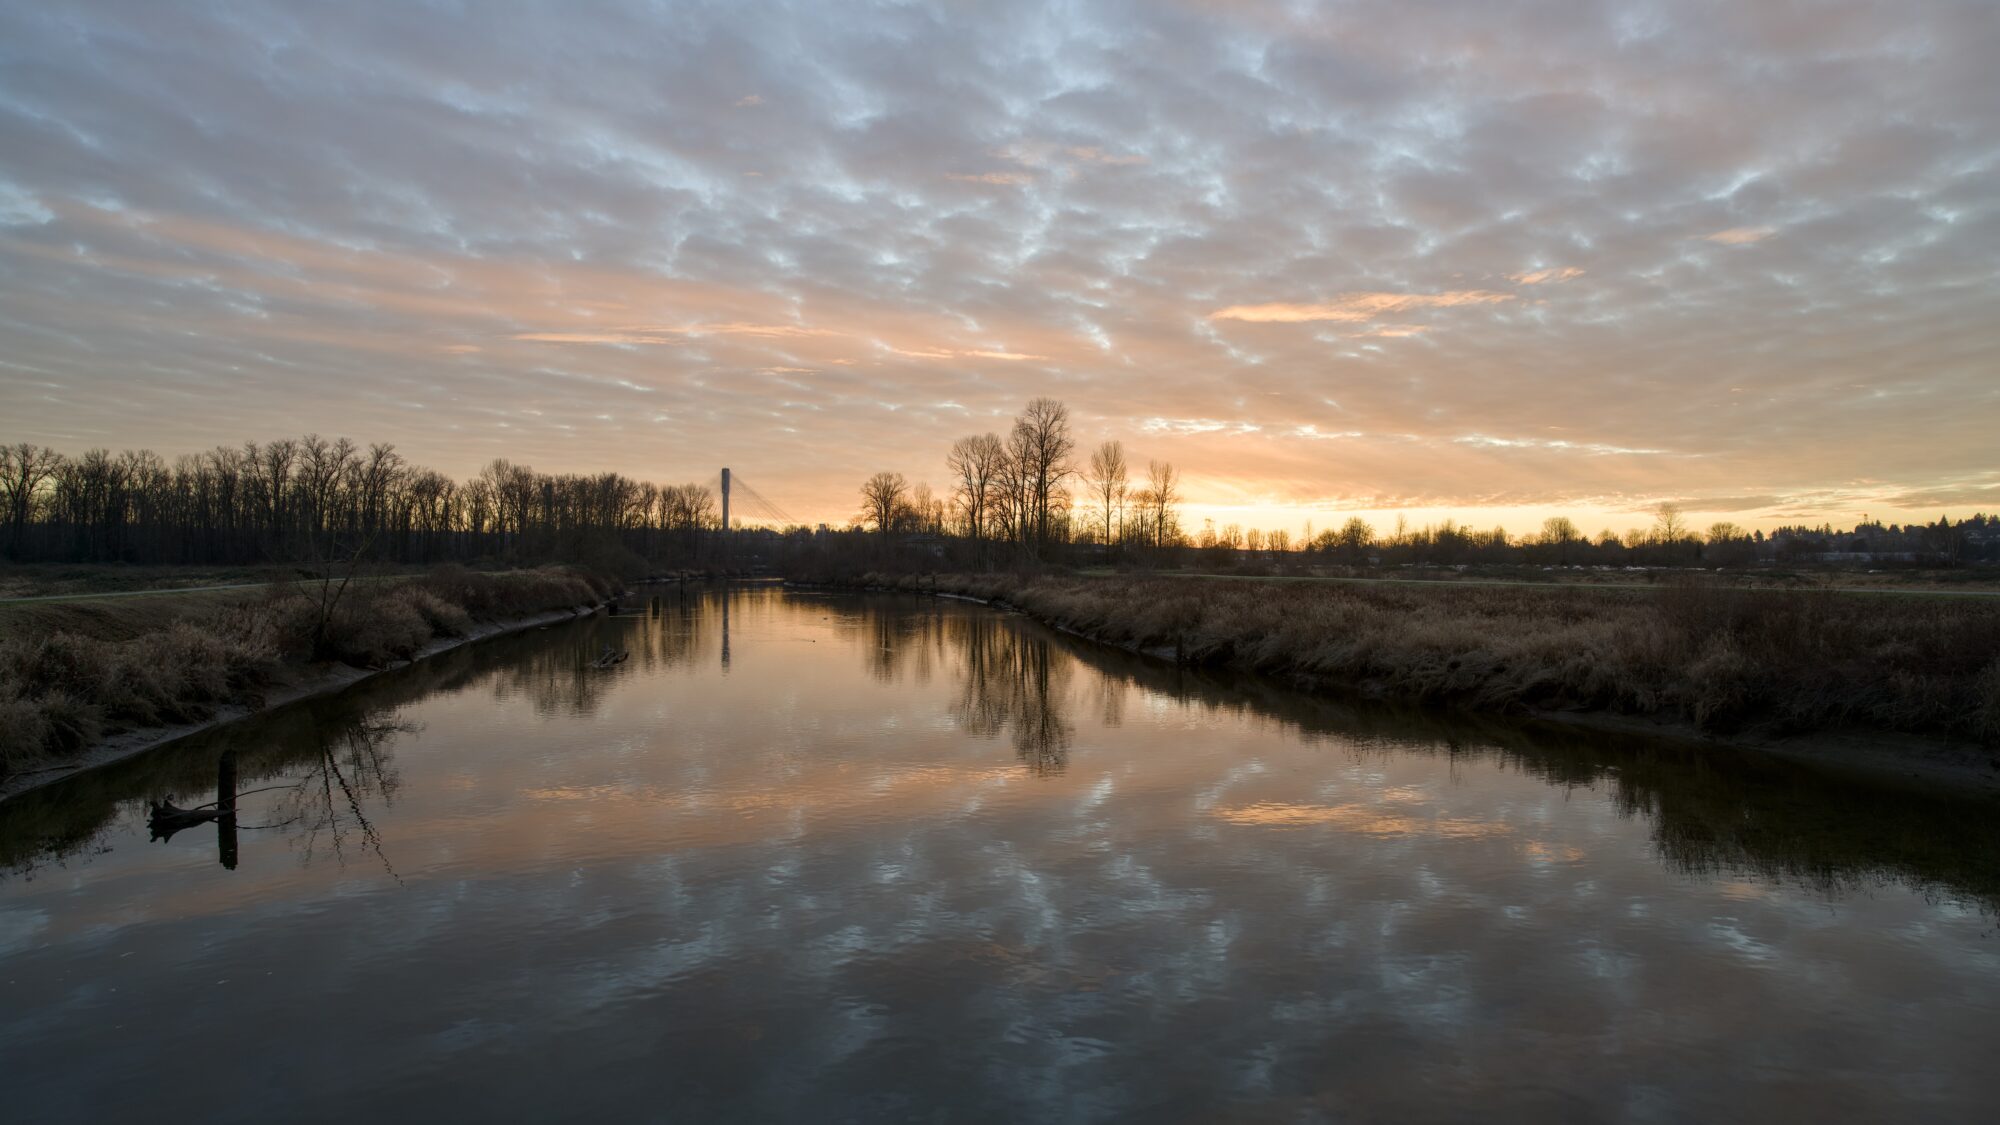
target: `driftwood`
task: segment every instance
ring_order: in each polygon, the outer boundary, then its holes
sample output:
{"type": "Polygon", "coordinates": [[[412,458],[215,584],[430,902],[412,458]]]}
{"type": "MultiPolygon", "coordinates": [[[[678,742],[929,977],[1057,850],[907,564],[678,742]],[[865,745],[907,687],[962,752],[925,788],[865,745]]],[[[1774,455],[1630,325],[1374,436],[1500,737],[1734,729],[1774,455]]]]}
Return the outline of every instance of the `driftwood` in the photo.
{"type": "Polygon", "coordinates": [[[624,662],[629,658],[629,650],[619,650],[615,651],[607,644],[593,663],[593,667],[599,669],[608,668],[624,662]]]}
{"type": "Polygon", "coordinates": [[[153,841],[165,841],[178,831],[214,821],[223,814],[216,808],[181,809],[164,800],[152,805],[148,823],[153,841]]]}

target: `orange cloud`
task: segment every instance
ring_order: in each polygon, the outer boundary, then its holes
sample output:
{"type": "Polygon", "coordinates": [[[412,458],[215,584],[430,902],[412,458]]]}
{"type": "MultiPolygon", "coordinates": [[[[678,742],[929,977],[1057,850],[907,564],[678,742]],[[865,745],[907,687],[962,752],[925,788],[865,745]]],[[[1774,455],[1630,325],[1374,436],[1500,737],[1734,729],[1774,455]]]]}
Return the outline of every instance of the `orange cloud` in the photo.
{"type": "Polygon", "coordinates": [[[1586,271],[1576,267],[1551,267],[1538,270],[1508,275],[1509,279],[1524,285],[1532,285],[1553,282],[1562,282],[1581,275],[1586,271]]]}
{"type": "Polygon", "coordinates": [[[1109,154],[1096,147],[1071,147],[1065,150],[1068,156],[1079,161],[1114,166],[1125,166],[1145,164],[1147,160],[1146,156],[1135,154],[1109,154]]]}
{"type": "Polygon", "coordinates": [[[1515,300],[1515,295],[1482,290],[1465,290],[1431,294],[1405,294],[1374,292],[1344,294],[1330,302],[1314,304],[1275,303],[1230,306],[1209,314],[1209,320],[1235,320],[1258,323],[1295,323],[1321,321],[1364,322],[1385,314],[1418,309],[1494,304],[1515,300]]]}
{"type": "Polygon", "coordinates": [[[1701,237],[1705,240],[1727,245],[1742,245],[1758,242],[1776,232],[1771,227],[1738,227],[1720,231],[1701,237]]]}
{"type": "Polygon", "coordinates": [[[1012,361],[1047,360],[1047,356],[998,350],[980,349],[920,348],[908,349],[884,344],[885,349],[894,354],[914,358],[933,359],[982,358],[1012,361]]]}
{"type": "Polygon", "coordinates": [[[514,334],[513,339],[544,342],[630,344],[678,344],[688,337],[725,336],[743,336],[759,338],[802,338],[836,336],[841,334],[830,330],[794,325],[731,322],[674,326],[647,326],[623,327],[600,332],[532,332],[514,334]]]}
{"type": "Polygon", "coordinates": [[[513,339],[532,342],[631,345],[679,344],[680,340],[653,335],[613,332],[597,333],[534,332],[514,334],[513,339]]]}

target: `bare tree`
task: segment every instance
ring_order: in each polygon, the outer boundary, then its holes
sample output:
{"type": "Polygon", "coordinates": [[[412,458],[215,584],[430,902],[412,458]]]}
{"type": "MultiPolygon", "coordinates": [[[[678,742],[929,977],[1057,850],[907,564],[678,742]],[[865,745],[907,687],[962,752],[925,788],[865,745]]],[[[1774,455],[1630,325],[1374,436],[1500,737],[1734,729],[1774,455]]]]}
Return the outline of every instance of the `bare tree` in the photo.
{"type": "Polygon", "coordinates": [[[1653,509],[1655,518],[1655,530],[1659,539],[1663,544],[1672,545],[1680,542],[1688,537],[1688,529],[1681,508],[1673,502],[1662,502],[1653,509]]]}
{"type": "Polygon", "coordinates": [[[1104,442],[1092,453],[1090,465],[1090,481],[1092,496],[1100,511],[1103,541],[1108,547],[1116,540],[1116,522],[1122,514],[1128,491],[1128,471],[1121,442],[1113,440],[1104,442]]]}
{"type": "Polygon", "coordinates": [[[1150,521],[1154,547],[1160,547],[1179,537],[1175,510],[1181,499],[1178,490],[1178,474],[1170,462],[1150,461],[1148,468],[1148,483],[1146,499],[1150,509],[1150,521]]]}
{"type": "Polygon", "coordinates": [[[942,535],[944,528],[944,504],[936,499],[928,482],[920,482],[911,490],[905,509],[904,521],[915,533],[929,535],[942,535]]]}
{"type": "Polygon", "coordinates": [[[997,434],[965,436],[954,443],[947,457],[947,464],[955,478],[952,497],[964,520],[967,534],[983,552],[983,544],[993,530],[994,516],[992,509],[1006,456],[1005,448],[997,434]]]}
{"type": "Polygon", "coordinates": [[[1067,408],[1055,399],[1039,397],[1031,401],[1016,419],[1007,450],[1013,463],[1023,507],[1020,529],[1026,542],[1039,553],[1051,540],[1052,515],[1067,505],[1066,482],[1075,471],[1070,459],[1074,449],[1067,408]]]}
{"type": "Polygon", "coordinates": [[[863,484],[861,491],[863,502],[863,518],[873,522],[886,541],[893,529],[900,514],[904,509],[909,486],[901,473],[877,472],[863,484]]]}
{"type": "Polygon", "coordinates": [[[1572,520],[1565,516],[1553,516],[1544,521],[1541,536],[1542,544],[1553,549],[1558,564],[1566,565],[1569,561],[1572,550],[1581,540],[1581,534],[1572,520]]]}
{"type": "Polygon", "coordinates": [[[26,528],[39,490],[56,472],[63,460],[56,451],[23,442],[9,448],[0,448],[0,505],[4,505],[6,518],[11,529],[9,542],[11,550],[20,551],[26,532],[26,528]]]}

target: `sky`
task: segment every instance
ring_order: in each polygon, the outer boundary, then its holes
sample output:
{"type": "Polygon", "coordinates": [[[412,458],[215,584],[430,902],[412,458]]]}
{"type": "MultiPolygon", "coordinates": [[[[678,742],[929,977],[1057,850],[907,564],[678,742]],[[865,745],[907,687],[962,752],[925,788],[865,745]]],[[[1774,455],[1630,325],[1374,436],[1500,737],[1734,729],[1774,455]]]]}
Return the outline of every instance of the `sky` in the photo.
{"type": "Polygon", "coordinates": [[[711,480],[723,464],[799,519],[841,522],[857,513],[859,481],[881,468],[942,488],[952,439],[997,430],[1037,394],[1067,402],[1082,446],[1119,439],[1134,463],[1168,459],[1182,471],[1189,519],[1302,531],[1360,515],[1528,530],[1555,511],[1622,532],[1660,501],[1745,526],[1922,518],[2000,509],[2000,18],[1991,2],[1127,2],[881,4],[0,2],[0,440],[183,453],[308,432],[393,443],[412,461],[464,477],[497,456],[547,471],[617,471],[660,482],[711,480]]]}

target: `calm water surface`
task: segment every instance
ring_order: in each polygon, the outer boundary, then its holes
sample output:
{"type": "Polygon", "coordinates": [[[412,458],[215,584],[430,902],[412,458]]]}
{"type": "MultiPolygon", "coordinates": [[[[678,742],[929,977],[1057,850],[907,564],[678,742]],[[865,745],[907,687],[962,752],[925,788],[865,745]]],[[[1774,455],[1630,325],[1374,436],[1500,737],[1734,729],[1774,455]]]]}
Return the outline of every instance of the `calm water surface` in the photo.
{"type": "Polygon", "coordinates": [[[1257,684],[1204,680],[1061,639],[1019,618],[952,601],[823,596],[757,589],[626,601],[622,614],[488,643],[0,805],[0,1070],[10,1120],[583,1120],[1989,1120],[2000,1095],[2000,831],[1993,804],[1884,793],[1779,765],[1729,766],[1685,750],[1351,709],[1257,684]],[[145,800],[208,801],[224,750],[240,761],[236,838],[212,824],[150,842],[145,800]],[[614,670],[587,667],[607,641],[633,653],[614,670]]]}

